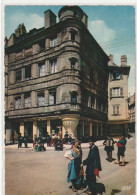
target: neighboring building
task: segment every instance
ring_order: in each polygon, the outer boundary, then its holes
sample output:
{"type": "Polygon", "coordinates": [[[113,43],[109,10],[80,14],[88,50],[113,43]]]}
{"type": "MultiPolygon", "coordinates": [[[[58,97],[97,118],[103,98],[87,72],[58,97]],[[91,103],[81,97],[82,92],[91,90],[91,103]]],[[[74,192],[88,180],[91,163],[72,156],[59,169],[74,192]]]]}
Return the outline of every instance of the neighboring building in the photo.
{"type": "Polygon", "coordinates": [[[135,103],[135,92],[134,95],[130,96],[128,99],[128,106],[129,120],[129,132],[135,132],[135,108],[136,110],[135,103]]]}
{"type": "Polygon", "coordinates": [[[109,135],[116,136],[121,135],[125,133],[127,134],[128,126],[128,79],[130,68],[130,66],[127,66],[127,58],[125,55],[121,56],[121,66],[117,66],[117,65],[113,63],[113,57],[114,56],[110,55],[110,60],[108,64],[109,77],[108,86],[108,125],[107,130],[109,135]]]}
{"type": "Polygon", "coordinates": [[[16,139],[17,134],[21,132],[23,136],[25,131],[31,139],[32,139],[36,133],[38,137],[40,132],[44,138],[47,133],[51,134],[53,129],[56,133],[60,130],[64,136],[66,129],[75,136],[100,136],[105,134],[107,119],[108,95],[108,76],[107,72],[108,62],[109,59],[102,49],[89,32],[87,28],[88,17],[79,6],[65,6],[58,12],[59,22],[56,24],[56,15],[50,10],[45,11],[45,27],[38,29],[32,29],[27,34],[24,24],[20,25],[16,31],[11,35],[9,39],[5,38],[5,116],[6,142],[16,139]]]}

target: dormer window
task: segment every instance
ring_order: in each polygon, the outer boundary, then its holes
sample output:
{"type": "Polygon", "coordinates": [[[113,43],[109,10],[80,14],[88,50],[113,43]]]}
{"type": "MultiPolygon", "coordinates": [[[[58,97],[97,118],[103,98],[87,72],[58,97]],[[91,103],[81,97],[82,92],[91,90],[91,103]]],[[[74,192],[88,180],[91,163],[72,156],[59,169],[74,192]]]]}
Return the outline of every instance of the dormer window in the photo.
{"type": "Polygon", "coordinates": [[[57,46],[57,37],[50,39],[50,47],[53,47],[57,46]]]}

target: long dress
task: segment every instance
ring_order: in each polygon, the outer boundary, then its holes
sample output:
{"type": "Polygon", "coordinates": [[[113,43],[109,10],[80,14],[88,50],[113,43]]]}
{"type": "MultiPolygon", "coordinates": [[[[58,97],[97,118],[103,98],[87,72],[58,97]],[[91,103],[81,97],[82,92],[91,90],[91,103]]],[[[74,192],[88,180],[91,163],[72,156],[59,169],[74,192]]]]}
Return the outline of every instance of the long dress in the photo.
{"type": "Polygon", "coordinates": [[[81,159],[79,155],[80,154],[79,151],[77,153],[76,148],[74,149],[75,148],[71,149],[71,154],[74,158],[72,161],[71,159],[68,165],[68,169],[67,182],[69,183],[73,181],[76,183],[74,184],[79,184],[80,182],[80,175],[79,177],[80,173],[80,169],[81,159]],[[75,149],[75,153],[74,151],[75,149]]]}

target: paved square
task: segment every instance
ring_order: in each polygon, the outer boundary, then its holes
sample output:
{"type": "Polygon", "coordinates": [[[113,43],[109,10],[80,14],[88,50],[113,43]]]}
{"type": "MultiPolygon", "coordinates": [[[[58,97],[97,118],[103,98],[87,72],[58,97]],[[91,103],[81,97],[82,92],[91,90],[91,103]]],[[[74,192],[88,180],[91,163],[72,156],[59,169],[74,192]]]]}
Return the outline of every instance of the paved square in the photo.
{"type": "MultiPolygon", "coordinates": [[[[46,195],[51,194],[55,195],[76,194],[69,188],[70,184],[67,183],[67,168],[69,160],[63,157],[67,149],[60,151],[54,151],[54,149],[49,149],[45,152],[35,152],[30,149],[21,148],[23,149],[17,149],[17,145],[12,148],[10,146],[6,146],[5,153],[5,195],[46,195]]],[[[112,195],[116,194],[127,195],[135,195],[135,143],[134,137],[130,139],[127,139],[127,147],[125,154],[127,163],[125,167],[121,167],[113,162],[109,163],[106,159],[106,153],[102,144],[98,146],[100,153],[102,168],[102,172],[100,172],[100,179],[97,179],[97,181],[103,183],[106,188],[106,195],[112,195]]],[[[87,146],[83,151],[83,160],[87,157],[89,149],[87,144],[83,146],[87,146]]],[[[116,159],[117,154],[117,147],[115,144],[115,149],[112,157],[116,159]]],[[[86,194],[83,189],[82,191],[78,191],[78,194],[86,194]]],[[[94,144],[98,144],[98,142],[94,144]]]]}

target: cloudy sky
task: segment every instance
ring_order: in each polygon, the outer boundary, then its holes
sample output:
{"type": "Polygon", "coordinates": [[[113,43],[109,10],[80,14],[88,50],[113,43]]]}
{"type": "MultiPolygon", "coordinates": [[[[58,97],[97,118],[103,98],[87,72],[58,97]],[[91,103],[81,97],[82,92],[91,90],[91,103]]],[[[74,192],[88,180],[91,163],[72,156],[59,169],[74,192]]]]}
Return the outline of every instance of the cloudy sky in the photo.
{"type": "MultiPolygon", "coordinates": [[[[129,87],[129,95],[133,94],[135,90],[135,11],[134,7],[130,6],[80,6],[83,10],[88,16],[88,28],[90,32],[101,46],[106,53],[108,55],[112,54],[114,57],[114,63],[120,66],[120,59],[121,55],[127,55],[127,64],[131,66],[128,85],[129,87]]],[[[58,20],[58,12],[62,6],[42,6],[36,5],[38,6],[5,6],[5,36],[9,37],[13,33],[20,23],[24,23],[28,32],[30,30],[33,28],[39,28],[44,26],[44,12],[50,8],[57,16],[57,22],[58,20]]]]}

